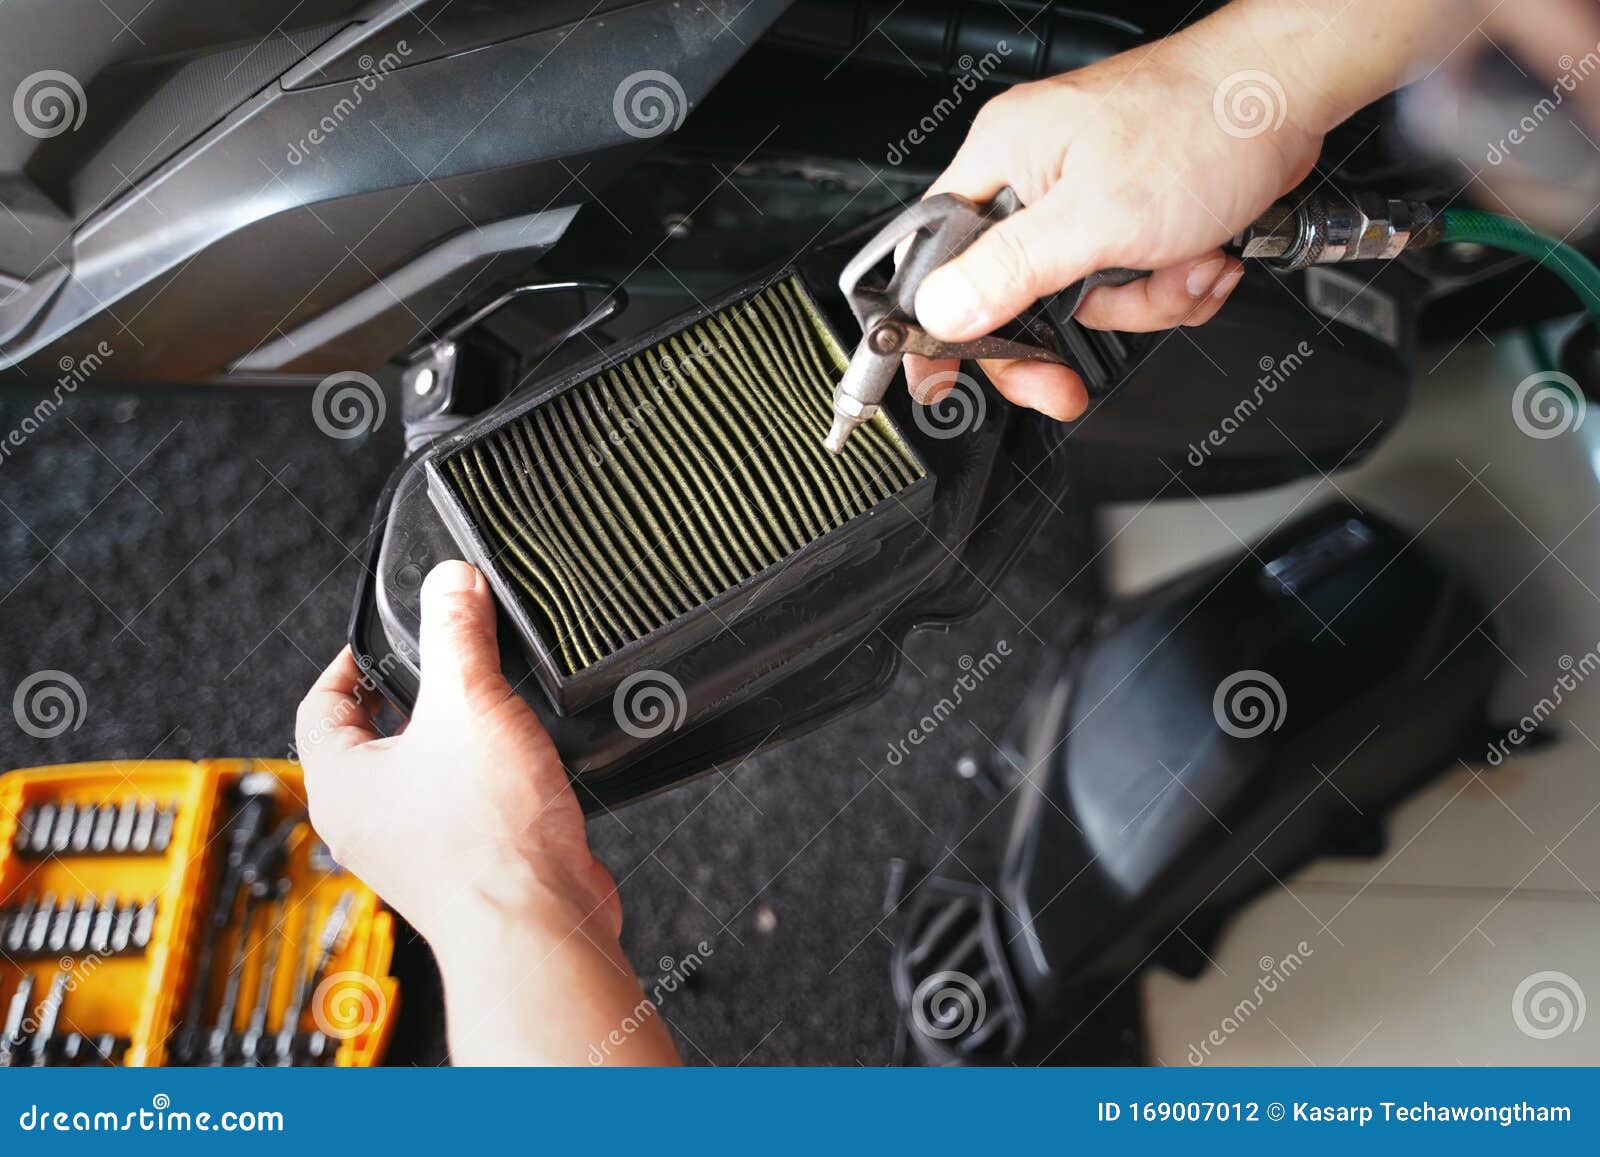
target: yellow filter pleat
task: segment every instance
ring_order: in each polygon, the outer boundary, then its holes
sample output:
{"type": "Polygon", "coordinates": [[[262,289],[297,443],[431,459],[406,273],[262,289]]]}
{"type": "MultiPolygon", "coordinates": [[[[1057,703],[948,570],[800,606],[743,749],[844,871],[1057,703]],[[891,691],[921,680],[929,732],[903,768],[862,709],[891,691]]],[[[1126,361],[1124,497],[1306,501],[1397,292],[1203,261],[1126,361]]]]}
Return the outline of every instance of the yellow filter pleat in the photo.
{"type": "Polygon", "coordinates": [[[696,575],[678,552],[673,537],[666,534],[642,496],[613,464],[611,456],[596,447],[609,447],[609,439],[582,408],[580,398],[564,395],[552,401],[553,410],[568,423],[568,432],[574,444],[590,446],[595,478],[612,510],[626,509],[630,502],[644,525],[625,519],[619,522],[621,531],[632,534],[627,549],[637,565],[647,572],[647,578],[659,597],[670,602],[678,612],[687,611],[705,596],[696,575]],[[626,492],[626,497],[616,489],[619,483],[626,492]],[[695,590],[693,596],[685,587],[685,583],[695,590]],[[635,548],[643,551],[642,558],[634,553],[635,548]]]}
{"type": "MultiPolygon", "coordinates": [[[[844,497],[838,490],[835,473],[818,469],[812,450],[816,448],[803,419],[775,393],[771,381],[773,374],[764,372],[760,363],[747,349],[748,339],[735,328],[727,325],[719,317],[717,326],[695,330],[703,342],[721,341],[728,359],[720,359],[711,372],[719,374],[719,384],[727,385],[720,375],[725,372],[733,374],[735,391],[740,382],[755,396],[765,412],[773,416],[772,434],[793,473],[807,483],[802,492],[814,536],[832,529],[846,520],[841,503],[844,497]],[[733,363],[722,370],[721,363],[730,359],[733,363]]],[[[773,355],[766,365],[782,365],[781,359],[773,355]]]]}
{"type": "MultiPolygon", "coordinates": [[[[671,536],[658,525],[654,531],[662,543],[675,538],[685,557],[685,580],[698,576],[701,588],[723,589],[736,583],[741,566],[723,545],[725,536],[714,524],[704,504],[690,505],[695,490],[677,461],[663,451],[650,426],[640,426],[634,407],[619,405],[617,399],[629,396],[620,378],[613,373],[591,382],[592,390],[572,390],[582,400],[596,405],[595,398],[602,399],[606,410],[614,415],[621,438],[613,442],[619,463],[624,466],[631,493],[638,495],[664,524],[677,530],[671,536]]],[[[715,594],[703,595],[708,601],[715,594]]]]}
{"type": "Polygon", "coordinates": [[[699,435],[685,439],[679,431],[697,429],[689,413],[679,410],[676,394],[681,387],[674,385],[669,393],[655,388],[653,404],[651,388],[637,381],[632,363],[626,363],[619,368],[619,380],[624,383],[640,414],[650,415],[638,423],[642,440],[651,446],[656,467],[670,470],[675,463],[681,463],[692,483],[679,509],[680,517],[697,516],[707,511],[741,562],[733,581],[759,570],[764,563],[751,561],[760,558],[761,548],[751,536],[749,527],[738,518],[738,498],[728,496],[726,482],[730,472],[715,448],[699,435]],[[661,409],[647,412],[646,405],[658,405],[661,409]]]}
{"type": "Polygon", "coordinates": [[[627,644],[661,629],[870,510],[922,477],[921,467],[882,416],[861,428],[837,458],[821,448],[831,420],[831,391],[846,363],[798,280],[789,277],[686,328],[471,442],[448,458],[444,475],[490,550],[491,560],[526,597],[525,608],[563,671],[574,675],[627,644]]]}

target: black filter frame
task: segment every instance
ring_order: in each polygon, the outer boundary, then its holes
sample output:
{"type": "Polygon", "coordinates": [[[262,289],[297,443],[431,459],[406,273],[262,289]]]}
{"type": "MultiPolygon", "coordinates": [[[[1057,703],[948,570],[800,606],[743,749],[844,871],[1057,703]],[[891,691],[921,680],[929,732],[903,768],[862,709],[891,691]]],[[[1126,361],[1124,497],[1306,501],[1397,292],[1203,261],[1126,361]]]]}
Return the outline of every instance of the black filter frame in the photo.
{"type": "Polygon", "coordinates": [[[885,537],[924,519],[932,502],[932,484],[926,464],[885,412],[874,419],[908,459],[918,477],[895,493],[706,601],[572,673],[565,672],[544,629],[528,606],[517,580],[500,564],[498,554],[444,470],[449,460],[600,374],[785,281],[793,282],[804,308],[842,372],[846,348],[794,267],[787,266],[758,281],[738,288],[581,363],[493,410],[467,432],[437,444],[422,460],[428,495],[465,558],[485,575],[503,613],[516,632],[536,680],[559,715],[570,715],[610,695],[632,672],[658,670],[763,608],[790,596],[812,582],[821,571],[876,553],[885,537]]]}

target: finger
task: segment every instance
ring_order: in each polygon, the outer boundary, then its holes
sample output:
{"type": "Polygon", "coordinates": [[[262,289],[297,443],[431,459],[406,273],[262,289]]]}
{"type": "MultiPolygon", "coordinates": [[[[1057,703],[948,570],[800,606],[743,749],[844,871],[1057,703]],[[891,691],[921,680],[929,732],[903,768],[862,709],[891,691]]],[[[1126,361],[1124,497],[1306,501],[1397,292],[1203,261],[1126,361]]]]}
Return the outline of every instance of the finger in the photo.
{"type": "Polygon", "coordinates": [[[1220,311],[1242,280],[1245,272],[1242,263],[1234,263],[1230,258],[1230,267],[1217,282],[1208,296],[1184,322],[1185,326],[1197,326],[1206,324],[1220,311]]]}
{"type": "Polygon", "coordinates": [[[910,395],[918,404],[927,405],[936,402],[947,394],[954,384],[959,368],[959,361],[955,359],[935,359],[909,354],[903,358],[910,395]]]}
{"type": "Polygon", "coordinates": [[[460,705],[481,711],[496,706],[512,693],[501,670],[495,626],[495,611],[487,582],[475,568],[458,560],[448,560],[435,567],[424,581],[422,589],[420,642],[423,670],[418,699],[419,714],[438,702],[460,705]]]}
{"type": "Polygon", "coordinates": [[[1079,375],[1068,367],[1025,359],[987,359],[978,364],[1003,396],[1014,404],[1035,410],[1059,421],[1071,421],[1082,415],[1088,404],[1087,391],[1079,375]]]}
{"type": "Polygon", "coordinates": [[[1242,263],[1217,249],[1185,262],[1155,271],[1149,277],[1121,286],[1100,286],[1087,295],[1074,318],[1089,328],[1139,332],[1146,332],[1208,321],[1221,301],[1212,294],[1220,289],[1225,298],[1242,271],[1242,263]]]}
{"type": "Polygon", "coordinates": [[[918,321],[934,336],[947,341],[966,341],[986,334],[1013,318],[1037,299],[1076,281],[1093,266],[1088,250],[1080,250],[1081,232],[1050,227],[1055,210],[1045,201],[1021,210],[987,229],[962,253],[927,276],[916,294],[915,305],[918,321]]]}
{"type": "Polygon", "coordinates": [[[321,750],[345,750],[380,737],[373,724],[370,706],[372,695],[350,648],[346,646],[318,678],[299,706],[296,719],[296,745],[301,754],[321,750]]]}

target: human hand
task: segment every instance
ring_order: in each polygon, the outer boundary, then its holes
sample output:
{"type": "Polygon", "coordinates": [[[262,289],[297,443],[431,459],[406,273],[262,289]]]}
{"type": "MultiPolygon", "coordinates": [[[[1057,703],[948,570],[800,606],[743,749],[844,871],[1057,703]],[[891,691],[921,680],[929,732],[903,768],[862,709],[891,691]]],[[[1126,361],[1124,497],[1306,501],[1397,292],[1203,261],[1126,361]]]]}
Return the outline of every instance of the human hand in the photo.
{"type": "Polygon", "coordinates": [[[382,738],[372,724],[376,695],[347,647],[320,677],[298,710],[297,737],[313,823],[335,857],[395,908],[429,941],[438,959],[446,997],[451,1061],[457,1064],[676,1064],[673,1043],[659,1018],[640,1016],[649,1003],[620,947],[621,910],[614,881],[590,852],[582,810],[548,734],[531,708],[516,695],[500,669],[492,597],[479,571],[453,560],[434,568],[423,584],[421,640],[425,669],[415,710],[403,734],[382,738]]]}
{"type": "MultiPolygon", "coordinates": [[[[1296,88],[1287,69],[1229,105],[1223,86],[1272,40],[1274,14],[1235,4],[1177,35],[1061,76],[1017,86],[984,105],[952,163],[927,191],[987,201],[1009,184],[1026,207],[986,231],[961,255],[925,278],[916,298],[917,319],[934,337],[961,342],[989,333],[1044,297],[1101,268],[1120,267],[1154,270],[1149,278],[1088,293],[1076,318],[1089,327],[1138,332],[1205,323],[1216,314],[1243,274],[1243,265],[1219,247],[1312,171],[1332,109],[1346,110],[1311,87],[1296,88]]],[[[986,361],[981,367],[1007,399],[1065,421],[1081,415],[1088,395],[1076,372],[1033,361],[986,361]]],[[[953,382],[956,363],[910,357],[906,367],[914,398],[934,402],[953,382]]]]}
{"type": "Polygon", "coordinates": [[[584,925],[603,939],[616,940],[622,915],[611,876],[590,852],[581,808],[551,740],[532,709],[513,692],[500,669],[492,598],[484,579],[469,565],[451,560],[434,569],[423,584],[421,644],[426,666],[415,711],[403,734],[384,739],[373,727],[372,712],[378,698],[347,647],[324,672],[298,709],[297,738],[314,825],[336,858],[376,891],[443,953],[478,936],[485,927],[511,922],[546,931],[549,938],[566,937],[584,925]]]}

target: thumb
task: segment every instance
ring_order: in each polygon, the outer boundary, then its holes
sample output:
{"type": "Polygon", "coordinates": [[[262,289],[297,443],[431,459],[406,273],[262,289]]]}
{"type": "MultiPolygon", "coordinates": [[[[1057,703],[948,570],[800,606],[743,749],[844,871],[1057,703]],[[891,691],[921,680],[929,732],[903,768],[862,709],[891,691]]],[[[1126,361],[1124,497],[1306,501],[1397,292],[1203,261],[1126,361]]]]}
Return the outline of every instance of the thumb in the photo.
{"type": "Polygon", "coordinates": [[[933,335],[946,341],[964,341],[984,335],[1026,310],[1036,299],[1051,294],[1078,279],[1093,263],[1089,254],[1075,252],[1063,229],[1051,228],[1047,217],[1054,214],[1047,199],[1005,218],[984,232],[962,253],[926,277],[914,301],[919,322],[933,335]]]}
{"type": "Polygon", "coordinates": [[[475,568],[460,560],[440,562],[426,577],[421,592],[421,647],[423,668],[418,708],[435,701],[478,708],[493,707],[511,692],[500,667],[493,601],[486,581],[475,568]]]}

